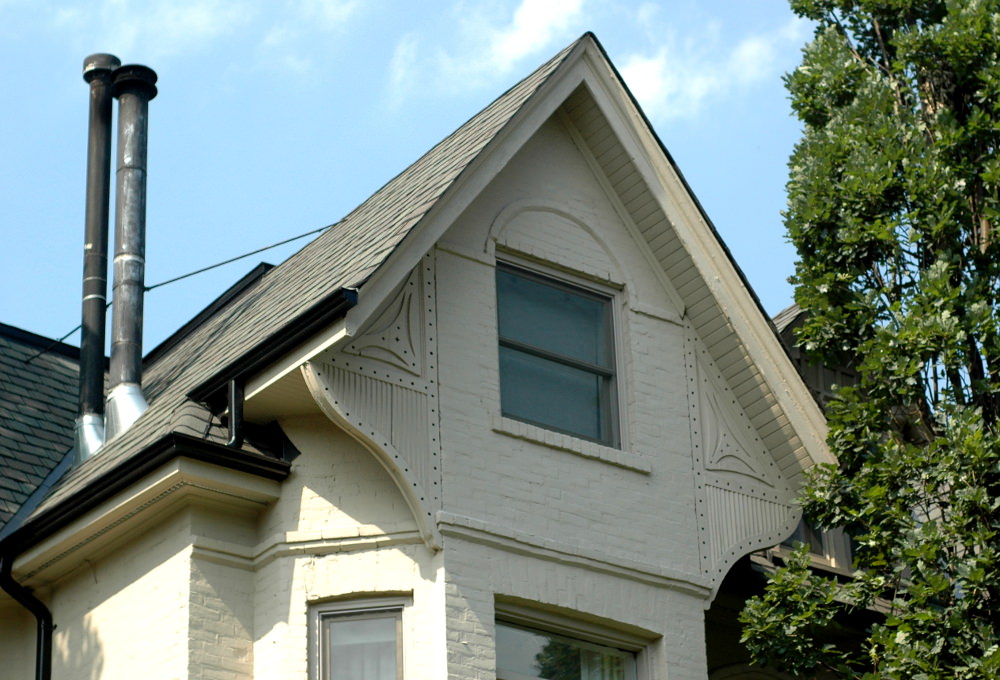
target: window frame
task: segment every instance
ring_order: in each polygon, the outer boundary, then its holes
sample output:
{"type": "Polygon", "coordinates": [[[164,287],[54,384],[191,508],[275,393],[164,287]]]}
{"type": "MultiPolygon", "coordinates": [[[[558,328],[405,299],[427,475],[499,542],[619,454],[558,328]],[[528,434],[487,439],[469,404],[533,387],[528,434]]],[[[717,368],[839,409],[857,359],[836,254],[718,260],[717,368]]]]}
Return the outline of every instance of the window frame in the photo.
{"type": "Polygon", "coordinates": [[[394,618],[396,626],[396,679],[401,680],[405,677],[405,659],[403,634],[406,627],[405,620],[410,601],[409,597],[392,596],[373,598],[329,601],[310,604],[309,613],[309,677],[313,680],[326,680],[331,657],[325,623],[335,620],[369,620],[375,618],[394,618]]]}
{"type": "MultiPolygon", "coordinates": [[[[507,599],[496,600],[494,643],[497,639],[496,626],[504,625],[580,643],[584,646],[596,646],[609,648],[631,654],[634,661],[635,679],[642,680],[651,677],[649,666],[649,645],[661,637],[648,631],[609,622],[605,624],[594,621],[584,621],[570,613],[564,614],[548,610],[539,610],[507,599]]],[[[499,679],[499,651],[494,645],[494,668],[499,679]]]]}
{"type": "Polygon", "coordinates": [[[497,259],[494,276],[496,311],[496,335],[497,341],[499,410],[501,418],[508,419],[608,448],[620,450],[624,449],[624,433],[620,391],[622,368],[621,363],[620,312],[621,290],[561,271],[556,271],[506,256],[497,259]],[[609,358],[606,365],[595,364],[502,336],[500,330],[500,296],[499,275],[503,270],[521,278],[587,299],[601,301],[604,305],[603,329],[607,338],[609,358]],[[503,347],[562,366],[582,371],[600,378],[600,402],[598,411],[606,432],[604,438],[597,438],[562,428],[542,421],[515,415],[504,410],[499,353],[503,347]]]}

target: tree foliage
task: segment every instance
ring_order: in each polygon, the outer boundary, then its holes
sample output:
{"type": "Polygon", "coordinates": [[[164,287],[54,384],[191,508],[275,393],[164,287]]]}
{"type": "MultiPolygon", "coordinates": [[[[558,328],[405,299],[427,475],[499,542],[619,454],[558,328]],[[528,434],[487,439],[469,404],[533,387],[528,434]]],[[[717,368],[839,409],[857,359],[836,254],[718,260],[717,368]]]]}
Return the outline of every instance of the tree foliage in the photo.
{"type": "Polygon", "coordinates": [[[792,661],[791,671],[805,676],[825,667],[844,677],[911,678],[1000,678],[1000,390],[1000,156],[1000,0],[792,0],[794,12],[817,23],[815,38],[804,48],[802,64],[785,78],[793,107],[805,129],[791,159],[786,227],[800,257],[795,271],[796,301],[808,313],[798,341],[814,358],[830,365],[850,365],[859,377],[856,385],[842,387],[828,409],[829,445],[840,463],[814,471],[802,503],[807,517],[821,527],[843,527],[855,538],[855,579],[837,584],[810,570],[804,557],[793,558],[744,612],[745,641],[760,662],[792,661]],[[883,608],[885,620],[866,631],[862,647],[854,653],[828,642],[839,614],[853,608],[883,608]]]}

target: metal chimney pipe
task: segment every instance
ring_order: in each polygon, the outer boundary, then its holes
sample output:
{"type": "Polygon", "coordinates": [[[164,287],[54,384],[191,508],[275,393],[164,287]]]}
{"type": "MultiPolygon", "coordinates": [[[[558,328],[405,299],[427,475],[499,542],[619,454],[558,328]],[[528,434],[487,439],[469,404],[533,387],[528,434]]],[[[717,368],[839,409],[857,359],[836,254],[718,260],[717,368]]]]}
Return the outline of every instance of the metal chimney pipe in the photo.
{"type": "Polygon", "coordinates": [[[107,266],[110,177],[112,104],[111,81],[112,72],[121,65],[119,59],[111,54],[88,55],[83,64],[83,79],[90,84],[90,101],[88,139],[83,276],[79,398],[79,410],[75,428],[76,462],[80,462],[95,454],[104,442],[104,370],[106,326],[107,266]]]}
{"type": "Polygon", "coordinates": [[[113,72],[112,93],[119,101],[114,270],[110,390],[108,395],[105,426],[107,439],[110,440],[130,427],[148,407],[141,390],[142,352],[142,320],[143,314],[148,103],[158,93],[155,85],[157,77],[153,70],[141,65],[125,65],[113,72]]]}

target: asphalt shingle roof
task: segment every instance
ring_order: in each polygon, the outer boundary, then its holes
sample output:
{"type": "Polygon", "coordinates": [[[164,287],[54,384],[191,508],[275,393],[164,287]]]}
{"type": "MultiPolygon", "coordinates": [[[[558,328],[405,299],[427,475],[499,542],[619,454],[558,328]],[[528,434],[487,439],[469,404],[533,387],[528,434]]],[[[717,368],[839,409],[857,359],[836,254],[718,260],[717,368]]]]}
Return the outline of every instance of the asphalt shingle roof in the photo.
{"type": "Polygon", "coordinates": [[[144,393],[151,407],[131,428],[103,447],[99,454],[70,470],[31,516],[36,517],[79,492],[171,431],[181,431],[217,442],[223,434],[218,422],[202,405],[192,403],[186,395],[226,366],[231,365],[256,347],[278,338],[289,323],[341,289],[360,288],[447,192],[467,168],[582,41],[594,40],[588,33],[522,80],[389,182],[356,209],[278,267],[271,270],[174,345],[148,369],[144,377],[144,393]]]}

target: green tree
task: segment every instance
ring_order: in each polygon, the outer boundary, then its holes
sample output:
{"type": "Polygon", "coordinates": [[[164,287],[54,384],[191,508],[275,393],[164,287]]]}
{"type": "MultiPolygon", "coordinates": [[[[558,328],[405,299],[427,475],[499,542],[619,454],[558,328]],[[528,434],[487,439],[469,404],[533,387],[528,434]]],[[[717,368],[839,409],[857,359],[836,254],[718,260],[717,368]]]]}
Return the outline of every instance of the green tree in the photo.
{"type": "Polygon", "coordinates": [[[818,361],[855,368],[859,384],[843,388],[828,409],[829,443],[840,464],[815,470],[803,495],[805,516],[821,527],[843,527],[856,539],[855,578],[839,584],[811,571],[801,553],[773,577],[764,595],[750,601],[743,613],[744,640],[756,659],[808,676],[826,668],[841,677],[892,678],[1000,678],[1000,334],[997,304],[1000,293],[1000,157],[1000,0],[792,0],[793,11],[818,25],[800,66],[785,78],[793,107],[805,130],[790,160],[786,228],[800,255],[795,271],[796,301],[809,314],[797,340],[818,361]],[[864,632],[861,647],[853,650],[831,642],[845,610],[880,607],[886,617],[864,632]]]}

